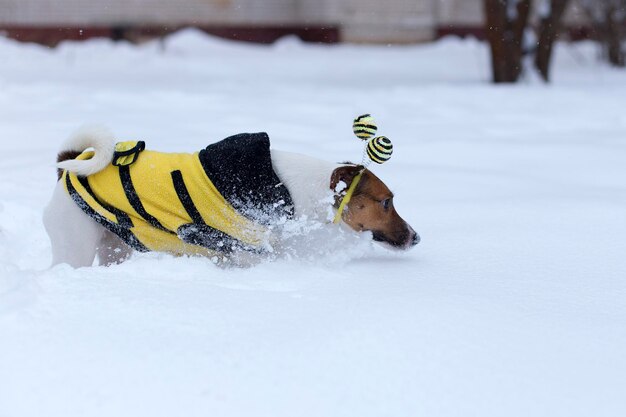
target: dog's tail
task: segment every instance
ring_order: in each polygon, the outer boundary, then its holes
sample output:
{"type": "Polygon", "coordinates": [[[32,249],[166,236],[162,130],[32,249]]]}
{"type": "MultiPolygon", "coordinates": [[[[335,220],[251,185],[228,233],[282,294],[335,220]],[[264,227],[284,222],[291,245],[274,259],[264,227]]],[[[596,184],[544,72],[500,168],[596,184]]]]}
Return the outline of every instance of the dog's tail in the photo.
{"type": "Polygon", "coordinates": [[[115,145],[114,135],[107,128],[100,126],[84,126],[71,135],[62,146],[58,154],[57,161],[57,166],[60,178],[63,170],[67,170],[81,176],[86,176],[94,174],[100,171],[110,164],[114,155],[115,145]],[[75,160],[76,157],[89,148],[93,148],[94,154],[93,158],[82,160],[75,160]]]}

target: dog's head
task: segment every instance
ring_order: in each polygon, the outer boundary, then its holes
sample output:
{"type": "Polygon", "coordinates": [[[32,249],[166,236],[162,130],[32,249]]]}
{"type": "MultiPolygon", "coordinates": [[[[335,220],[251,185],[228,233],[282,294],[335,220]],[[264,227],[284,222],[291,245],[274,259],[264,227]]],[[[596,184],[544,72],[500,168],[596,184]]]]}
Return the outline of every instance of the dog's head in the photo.
{"type": "MultiPolygon", "coordinates": [[[[399,215],[395,209],[393,202],[394,195],[384,183],[369,170],[365,170],[342,216],[343,221],[356,231],[372,231],[374,241],[382,242],[393,248],[406,250],[419,243],[420,237],[399,215]]],[[[345,165],[334,170],[331,177],[331,189],[336,190],[338,183],[343,182],[348,188],[363,167],[358,165],[345,165]]],[[[335,194],[335,208],[339,207],[343,195],[335,194]]]]}

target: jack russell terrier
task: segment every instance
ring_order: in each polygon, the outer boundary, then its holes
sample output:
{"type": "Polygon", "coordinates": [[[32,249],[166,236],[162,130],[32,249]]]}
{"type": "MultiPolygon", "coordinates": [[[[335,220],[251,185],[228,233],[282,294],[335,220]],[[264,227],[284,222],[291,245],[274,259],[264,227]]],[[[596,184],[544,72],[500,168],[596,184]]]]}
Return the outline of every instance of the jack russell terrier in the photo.
{"type": "Polygon", "coordinates": [[[65,142],[58,155],[57,162],[59,180],[44,214],[44,223],[52,244],[53,264],[66,263],[74,267],[91,266],[97,254],[101,265],[118,263],[126,259],[134,250],[229,258],[238,253],[263,254],[271,251],[280,239],[278,231],[285,222],[300,218],[327,223],[330,213],[354,231],[371,233],[374,240],[395,249],[408,249],[419,243],[419,236],[397,213],[393,204],[393,194],[381,180],[360,164],[333,164],[299,154],[271,150],[267,133],[241,134],[232,136],[194,153],[164,153],[147,150],[141,141],[116,143],[113,135],[105,128],[83,128],[65,142]]]}

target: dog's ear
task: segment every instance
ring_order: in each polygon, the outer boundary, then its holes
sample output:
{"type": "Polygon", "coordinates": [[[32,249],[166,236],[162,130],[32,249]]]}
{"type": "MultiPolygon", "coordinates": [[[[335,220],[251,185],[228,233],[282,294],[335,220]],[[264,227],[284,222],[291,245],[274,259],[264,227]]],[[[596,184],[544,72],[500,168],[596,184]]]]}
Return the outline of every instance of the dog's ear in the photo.
{"type": "Polygon", "coordinates": [[[330,189],[337,192],[344,191],[350,186],[354,178],[363,170],[363,166],[359,165],[348,165],[346,166],[342,166],[334,170],[331,175],[330,185],[330,189]],[[345,185],[345,190],[341,189],[336,189],[338,184],[342,181],[345,185]]]}

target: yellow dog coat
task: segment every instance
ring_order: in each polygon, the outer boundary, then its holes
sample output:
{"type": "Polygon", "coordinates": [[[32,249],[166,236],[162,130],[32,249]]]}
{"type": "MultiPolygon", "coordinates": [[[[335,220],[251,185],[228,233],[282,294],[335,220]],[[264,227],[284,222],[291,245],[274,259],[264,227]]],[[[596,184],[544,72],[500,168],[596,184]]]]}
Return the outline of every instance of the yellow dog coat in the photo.
{"type": "MultiPolygon", "coordinates": [[[[84,212],[135,249],[141,251],[162,251],[177,254],[209,254],[213,252],[227,253],[235,249],[261,251],[267,248],[269,227],[279,219],[293,217],[293,204],[290,194],[272,169],[269,137],[265,133],[233,135],[196,153],[166,153],[144,150],[144,142],[123,142],[117,144],[112,163],[97,173],[84,177],[65,171],[61,178],[69,195],[84,212]]],[[[90,159],[93,152],[84,152],[76,159],[90,159]]]]}

